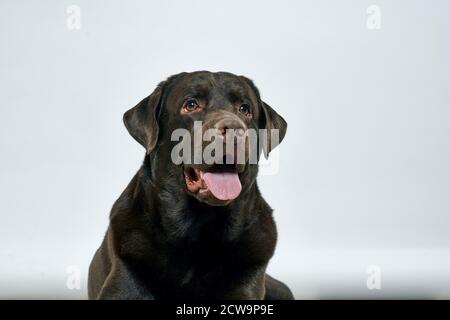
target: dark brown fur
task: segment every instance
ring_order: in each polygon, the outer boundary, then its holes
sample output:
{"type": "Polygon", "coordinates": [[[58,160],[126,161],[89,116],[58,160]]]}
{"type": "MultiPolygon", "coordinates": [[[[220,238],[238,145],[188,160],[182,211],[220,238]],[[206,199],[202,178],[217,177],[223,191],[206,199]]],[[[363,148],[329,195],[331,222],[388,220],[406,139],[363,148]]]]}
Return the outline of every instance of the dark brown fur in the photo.
{"type": "MultiPolygon", "coordinates": [[[[286,131],[286,121],[261,100],[258,91],[251,81],[246,78],[227,73],[194,72],[178,74],[161,83],[151,95],[125,114],[124,119],[127,128],[132,136],[145,147],[147,152],[143,164],[112,208],[109,227],[101,247],[97,251],[89,268],[89,299],[294,299],[287,286],[266,274],[266,267],[274,252],[277,235],[271,209],[262,197],[256,183],[257,165],[248,165],[240,175],[242,190],[238,198],[223,206],[209,205],[188,194],[180,166],[173,164],[170,159],[170,151],[175,142],[170,142],[170,134],[175,127],[191,129],[194,120],[204,119],[208,113],[223,110],[235,113],[235,102],[245,98],[251,103],[254,115],[252,119],[244,119],[249,128],[275,128],[280,130],[280,142],[286,131]],[[190,117],[180,116],[179,109],[183,97],[189,89],[198,92],[207,101],[208,109],[190,117]]],[[[274,147],[269,145],[267,153],[274,147]]]]}

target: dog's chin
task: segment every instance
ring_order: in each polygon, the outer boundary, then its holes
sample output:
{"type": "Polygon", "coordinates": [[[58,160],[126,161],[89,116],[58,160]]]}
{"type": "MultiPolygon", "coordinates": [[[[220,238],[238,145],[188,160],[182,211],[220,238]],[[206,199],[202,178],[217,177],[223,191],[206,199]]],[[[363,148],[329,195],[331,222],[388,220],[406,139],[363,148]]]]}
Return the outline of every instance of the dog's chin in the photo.
{"type": "Polygon", "coordinates": [[[186,185],[187,193],[195,198],[199,201],[207,204],[211,206],[226,206],[239,197],[242,188],[240,180],[239,173],[243,171],[243,168],[237,168],[234,166],[224,165],[203,167],[205,166],[189,166],[183,165],[183,174],[186,185]]]}

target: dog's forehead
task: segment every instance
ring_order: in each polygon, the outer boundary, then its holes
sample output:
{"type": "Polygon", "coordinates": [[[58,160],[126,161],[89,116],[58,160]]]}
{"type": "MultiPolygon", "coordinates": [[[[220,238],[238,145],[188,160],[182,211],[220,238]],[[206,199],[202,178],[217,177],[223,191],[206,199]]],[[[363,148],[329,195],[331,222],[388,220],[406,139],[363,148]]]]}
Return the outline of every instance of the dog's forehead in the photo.
{"type": "Polygon", "coordinates": [[[207,96],[218,92],[233,96],[243,96],[250,95],[252,90],[245,82],[243,78],[233,74],[224,72],[219,72],[215,73],[209,72],[194,72],[186,75],[175,84],[174,91],[179,93],[184,96],[184,95],[195,94],[207,96]]]}

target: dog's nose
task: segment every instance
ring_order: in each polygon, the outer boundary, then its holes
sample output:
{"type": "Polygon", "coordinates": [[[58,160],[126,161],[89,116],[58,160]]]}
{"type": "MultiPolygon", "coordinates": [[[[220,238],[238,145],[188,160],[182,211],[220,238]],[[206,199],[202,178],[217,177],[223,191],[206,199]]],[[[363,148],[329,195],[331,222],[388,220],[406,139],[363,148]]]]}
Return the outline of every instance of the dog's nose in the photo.
{"type": "Polygon", "coordinates": [[[227,133],[227,130],[233,130],[233,133],[237,136],[243,136],[245,132],[245,126],[241,121],[231,118],[228,118],[228,117],[218,121],[215,125],[216,130],[225,137],[229,131],[227,133]]]}

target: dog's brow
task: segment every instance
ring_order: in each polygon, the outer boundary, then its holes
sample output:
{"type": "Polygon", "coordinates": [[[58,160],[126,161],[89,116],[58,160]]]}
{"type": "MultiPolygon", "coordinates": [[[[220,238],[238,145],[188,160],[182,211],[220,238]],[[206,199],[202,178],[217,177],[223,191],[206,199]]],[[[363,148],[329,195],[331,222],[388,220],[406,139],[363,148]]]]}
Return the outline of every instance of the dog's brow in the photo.
{"type": "Polygon", "coordinates": [[[237,102],[243,100],[247,98],[247,95],[245,91],[242,87],[238,86],[231,87],[233,88],[228,89],[228,93],[227,93],[229,100],[233,102],[237,102]]]}
{"type": "Polygon", "coordinates": [[[204,84],[193,84],[189,86],[188,86],[186,90],[186,94],[189,95],[204,97],[206,97],[209,93],[210,90],[208,86],[204,84]]]}

